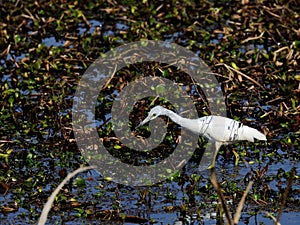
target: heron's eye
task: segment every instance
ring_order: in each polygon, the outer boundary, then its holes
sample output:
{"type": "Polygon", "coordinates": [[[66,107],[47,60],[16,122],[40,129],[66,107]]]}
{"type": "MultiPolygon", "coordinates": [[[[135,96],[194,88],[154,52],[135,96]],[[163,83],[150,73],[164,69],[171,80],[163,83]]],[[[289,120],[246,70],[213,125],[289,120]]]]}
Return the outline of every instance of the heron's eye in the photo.
{"type": "Polygon", "coordinates": [[[152,116],[152,117],[156,117],[156,113],[155,112],[152,116]]]}

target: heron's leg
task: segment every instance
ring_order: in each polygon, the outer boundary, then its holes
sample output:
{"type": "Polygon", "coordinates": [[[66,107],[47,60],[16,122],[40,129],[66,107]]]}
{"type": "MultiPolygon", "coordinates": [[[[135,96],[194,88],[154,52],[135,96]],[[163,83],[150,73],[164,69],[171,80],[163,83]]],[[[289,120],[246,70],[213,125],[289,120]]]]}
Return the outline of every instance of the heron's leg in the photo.
{"type": "Polygon", "coordinates": [[[199,165],[199,169],[200,171],[207,170],[210,165],[212,164],[215,153],[215,143],[211,141],[210,140],[207,144],[201,159],[199,165]]]}
{"type": "Polygon", "coordinates": [[[220,147],[221,147],[222,144],[219,142],[215,142],[214,145],[215,149],[214,150],[214,154],[213,159],[211,165],[207,168],[210,169],[211,169],[215,167],[216,158],[220,147]]]}

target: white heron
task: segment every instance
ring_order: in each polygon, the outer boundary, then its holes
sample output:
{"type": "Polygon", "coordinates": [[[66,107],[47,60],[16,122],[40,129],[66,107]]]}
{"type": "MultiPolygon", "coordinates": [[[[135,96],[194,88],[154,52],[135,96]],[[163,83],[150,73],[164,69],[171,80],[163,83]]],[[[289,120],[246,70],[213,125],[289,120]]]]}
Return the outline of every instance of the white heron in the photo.
{"type": "Polygon", "coordinates": [[[205,137],[212,143],[213,143],[215,148],[212,163],[208,168],[210,169],[215,166],[216,157],[218,152],[221,145],[245,140],[247,141],[254,142],[254,138],[255,139],[266,141],[267,140],[265,135],[259,131],[253,128],[246,126],[239,122],[235,120],[229,118],[218,116],[206,116],[196,119],[192,119],[184,118],[178,115],[172,111],[161,106],[156,106],[151,109],[148,115],[138,126],[139,127],[156,118],[162,115],[167,116],[174,122],[186,128],[195,133],[205,137]]]}

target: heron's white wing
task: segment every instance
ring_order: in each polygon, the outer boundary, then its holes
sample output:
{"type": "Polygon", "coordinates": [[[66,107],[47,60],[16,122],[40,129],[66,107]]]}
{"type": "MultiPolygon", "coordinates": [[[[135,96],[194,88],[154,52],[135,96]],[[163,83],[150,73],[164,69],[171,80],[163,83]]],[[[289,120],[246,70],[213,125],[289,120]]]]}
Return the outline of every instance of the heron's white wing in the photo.
{"type": "Polygon", "coordinates": [[[204,133],[204,136],[213,141],[224,143],[227,142],[238,140],[239,133],[238,132],[240,127],[244,126],[243,125],[237,121],[225,117],[215,116],[211,116],[211,119],[208,128],[206,129],[206,133],[204,133]]]}
{"type": "Polygon", "coordinates": [[[212,116],[212,118],[208,127],[206,135],[210,140],[218,142],[222,142],[224,144],[227,142],[232,142],[246,140],[252,142],[256,139],[261,140],[267,140],[265,135],[259,131],[253,128],[246,126],[239,122],[229,118],[217,116],[212,116]]]}

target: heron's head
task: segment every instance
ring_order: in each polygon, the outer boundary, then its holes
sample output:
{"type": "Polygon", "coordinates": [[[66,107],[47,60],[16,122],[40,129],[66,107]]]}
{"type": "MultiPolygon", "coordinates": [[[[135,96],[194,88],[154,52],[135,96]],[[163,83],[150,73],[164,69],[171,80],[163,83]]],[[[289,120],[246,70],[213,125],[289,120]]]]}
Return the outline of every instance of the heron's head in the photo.
{"type": "Polygon", "coordinates": [[[138,127],[142,126],[148,122],[156,118],[161,115],[164,115],[164,112],[167,110],[161,106],[155,106],[155,107],[151,109],[148,115],[138,126],[138,127]]]}

